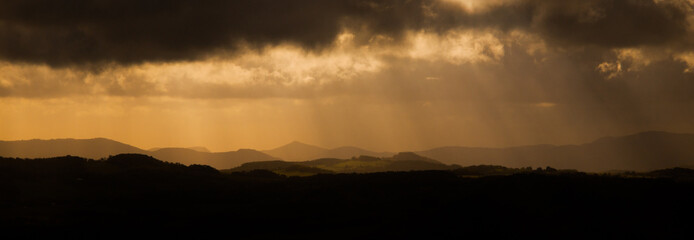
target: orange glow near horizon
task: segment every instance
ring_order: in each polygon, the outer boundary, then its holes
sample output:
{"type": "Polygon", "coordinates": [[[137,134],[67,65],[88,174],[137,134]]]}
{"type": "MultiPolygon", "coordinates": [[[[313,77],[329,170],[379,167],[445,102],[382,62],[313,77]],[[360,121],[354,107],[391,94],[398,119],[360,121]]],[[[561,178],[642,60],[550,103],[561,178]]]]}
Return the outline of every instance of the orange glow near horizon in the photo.
{"type": "MultiPolygon", "coordinates": [[[[573,27],[582,30],[591,24],[611,23],[607,11],[596,4],[578,4],[579,8],[565,8],[557,4],[526,2],[526,7],[536,6],[532,16],[499,16],[495,9],[514,6],[523,2],[515,0],[482,1],[470,0],[442,0],[447,4],[421,6],[426,24],[408,23],[388,25],[386,20],[365,18],[353,23],[341,18],[327,36],[316,36],[315,42],[292,35],[283,40],[256,43],[242,38],[237,45],[222,44],[200,54],[196,45],[190,46],[191,57],[154,52],[152,58],[135,61],[112,52],[117,58],[111,64],[71,62],[60,65],[46,59],[43,64],[30,58],[14,61],[11,55],[0,62],[0,140],[106,137],[142,148],[204,146],[216,152],[242,148],[270,149],[295,140],[326,147],[357,146],[378,151],[403,151],[445,146],[473,146],[498,147],[537,144],[575,144],[588,142],[600,137],[652,130],[694,133],[694,113],[687,111],[694,103],[691,99],[693,52],[678,45],[655,44],[647,35],[640,45],[619,38],[602,41],[588,37],[571,39],[553,25],[551,10],[577,21],[573,27]],[[433,7],[450,7],[448,3],[458,4],[468,10],[437,9],[433,7]]],[[[677,5],[685,14],[693,11],[690,5],[677,5]]],[[[507,14],[526,14],[518,11],[501,12],[507,14]]],[[[657,1],[655,7],[670,3],[657,1]]],[[[378,4],[368,8],[380,9],[378,4]]]]}

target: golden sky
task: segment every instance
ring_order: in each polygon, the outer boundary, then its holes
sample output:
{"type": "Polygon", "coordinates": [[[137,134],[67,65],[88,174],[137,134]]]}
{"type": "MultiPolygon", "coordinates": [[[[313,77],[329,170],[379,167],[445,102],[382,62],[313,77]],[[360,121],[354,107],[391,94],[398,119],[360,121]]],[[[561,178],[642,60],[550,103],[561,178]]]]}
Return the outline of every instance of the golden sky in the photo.
{"type": "Polygon", "coordinates": [[[439,146],[505,146],[546,143],[553,144],[583,143],[599,137],[652,130],[694,133],[694,46],[692,2],[684,0],[578,0],[556,1],[526,0],[387,0],[207,1],[163,1],[152,4],[141,1],[77,1],[70,5],[58,1],[28,0],[0,2],[0,140],[106,137],[142,148],[169,146],[204,146],[216,152],[243,148],[268,149],[296,140],[327,147],[350,145],[381,151],[419,150],[439,146]]]}

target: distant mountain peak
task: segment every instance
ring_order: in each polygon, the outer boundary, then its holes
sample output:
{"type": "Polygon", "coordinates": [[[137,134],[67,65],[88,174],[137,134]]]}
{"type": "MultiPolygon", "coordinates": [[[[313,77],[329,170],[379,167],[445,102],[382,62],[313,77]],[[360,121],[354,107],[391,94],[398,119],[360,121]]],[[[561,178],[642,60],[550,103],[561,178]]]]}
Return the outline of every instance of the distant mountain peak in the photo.
{"type": "Polygon", "coordinates": [[[287,161],[304,161],[322,158],[329,158],[348,159],[353,157],[357,157],[361,155],[365,155],[381,157],[388,157],[392,156],[392,153],[382,152],[375,152],[352,146],[345,146],[329,149],[307,144],[297,141],[293,141],[290,143],[274,149],[262,151],[263,152],[287,161]]]}
{"type": "Polygon", "coordinates": [[[291,142],[283,146],[286,146],[284,147],[289,146],[303,146],[316,147],[320,148],[320,147],[313,145],[298,141],[299,140],[295,140],[291,142]]]}
{"type": "Polygon", "coordinates": [[[260,153],[260,151],[254,149],[242,148],[240,149],[239,149],[235,152],[244,153],[260,153]]]}
{"type": "Polygon", "coordinates": [[[207,152],[207,153],[211,152],[210,150],[205,147],[201,146],[195,146],[193,147],[188,147],[188,149],[194,150],[200,152],[207,152]]]}
{"type": "Polygon", "coordinates": [[[267,151],[283,150],[296,151],[317,150],[323,151],[327,149],[313,145],[308,144],[301,142],[295,140],[289,143],[274,149],[267,151]]]}
{"type": "Polygon", "coordinates": [[[283,160],[294,161],[306,160],[306,156],[314,156],[319,155],[328,150],[327,149],[320,147],[307,144],[297,141],[292,141],[292,142],[274,149],[268,150],[263,151],[264,153],[283,159],[283,160]]]}

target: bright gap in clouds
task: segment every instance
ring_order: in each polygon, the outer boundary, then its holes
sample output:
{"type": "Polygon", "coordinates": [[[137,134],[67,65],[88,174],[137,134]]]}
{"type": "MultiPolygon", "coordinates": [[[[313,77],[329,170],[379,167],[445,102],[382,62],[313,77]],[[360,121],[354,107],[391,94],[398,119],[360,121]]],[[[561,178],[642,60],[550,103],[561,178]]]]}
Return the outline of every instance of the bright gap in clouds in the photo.
{"type": "MultiPolygon", "coordinates": [[[[288,34],[259,43],[229,47],[223,44],[199,57],[196,42],[188,48],[194,55],[169,56],[166,47],[143,55],[141,59],[129,60],[129,55],[115,55],[116,63],[93,66],[80,62],[90,57],[103,60],[103,56],[79,55],[62,65],[29,54],[18,62],[5,55],[0,66],[0,139],[108,137],[144,148],[168,146],[205,146],[217,151],[241,148],[267,149],[295,140],[331,147],[355,145],[375,150],[402,151],[449,145],[480,146],[505,146],[543,143],[562,144],[586,142],[607,135],[619,135],[648,130],[694,132],[694,113],[683,110],[693,108],[692,51],[688,44],[692,9],[688,2],[664,1],[635,4],[620,1],[618,8],[599,1],[570,1],[554,2],[511,0],[486,1],[444,0],[462,7],[468,15],[428,1],[426,6],[412,5],[393,12],[387,5],[364,5],[379,14],[353,16],[349,11],[332,9],[357,24],[342,25],[339,19],[332,24],[311,26],[311,30],[327,29],[325,35],[288,34]],[[640,22],[639,28],[620,27],[619,22],[640,22]],[[418,10],[425,11],[420,15],[407,15],[418,10]]],[[[275,37],[250,31],[241,33],[250,38],[275,37]]],[[[124,36],[126,40],[139,41],[141,36],[124,36]]]]}
{"type": "MultiPolygon", "coordinates": [[[[13,124],[5,126],[4,139],[73,137],[82,138],[106,136],[142,147],[204,145],[216,150],[228,150],[241,147],[250,148],[269,148],[296,139],[336,146],[360,143],[376,148],[398,149],[403,148],[420,148],[420,119],[412,120],[418,110],[410,109],[410,104],[431,109],[431,101],[417,100],[413,103],[399,103],[398,88],[424,81],[426,77],[414,79],[382,79],[394,65],[388,62],[392,60],[411,62],[415,66],[418,62],[456,66],[464,64],[487,63],[492,64],[503,57],[503,44],[491,33],[468,31],[440,35],[420,31],[409,33],[409,40],[399,45],[381,42],[363,46],[354,44],[354,34],[342,33],[330,49],[314,53],[291,45],[281,45],[229,56],[221,55],[202,61],[163,63],[148,63],[130,66],[114,66],[97,71],[24,64],[3,63],[0,76],[7,95],[2,101],[10,107],[0,113],[13,124]]],[[[428,73],[419,69],[417,75],[428,73]]]]}

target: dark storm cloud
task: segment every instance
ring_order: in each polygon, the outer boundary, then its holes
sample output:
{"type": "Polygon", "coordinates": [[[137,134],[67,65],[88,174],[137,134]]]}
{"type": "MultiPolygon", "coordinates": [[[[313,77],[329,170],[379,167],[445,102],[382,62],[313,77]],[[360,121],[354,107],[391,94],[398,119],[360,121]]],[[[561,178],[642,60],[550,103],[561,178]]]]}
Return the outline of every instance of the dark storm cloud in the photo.
{"type": "Polygon", "coordinates": [[[688,36],[688,27],[687,16],[691,14],[691,4],[685,0],[667,0],[656,2],[651,0],[518,0],[516,1],[506,1],[485,11],[467,16],[457,18],[456,24],[463,27],[471,27],[494,28],[502,30],[520,29],[543,36],[548,42],[564,46],[580,46],[589,45],[610,48],[616,48],[646,45],[683,44],[688,36]]]}
{"type": "Polygon", "coordinates": [[[406,30],[426,30],[442,32],[456,28],[488,28],[504,30],[521,29],[539,34],[551,42],[563,45],[597,45],[609,48],[674,43],[681,43],[687,34],[687,17],[689,4],[685,1],[668,1],[656,3],[651,0],[528,0],[510,1],[481,12],[467,12],[447,1],[431,0],[299,0],[284,1],[268,0],[205,1],[161,0],[79,0],[65,1],[43,0],[1,0],[0,5],[0,58],[5,60],[62,66],[109,63],[131,64],[152,61],[170,61],[198,59],[221,51],[234,52],[240,42],[259,47],[284,43],[292,43],[313,50],[328,46],[343,29],[348,28],[357,32],[357,40],[366,41],[376,35],[386,35],[398,41],[406,30]]]}
{"type": "Polygon", "coordinates": [[[687,33],[687,17],[689,5],[685,0],[665,1],[657,3],[652,0],[575,0],[553,1],[534,1],[530,0],[525,3],[533,5],[534,11],[534,29],[551,40],[562,43],[583,45],[589,44],[607,47],[629,47],[643,45],[652,45],[667,44],[682,41],[687,33]]]}
{"type": "Polygon", "coordinates": [[[0,0],[0,57],[12,61],[47,63],[51,65],[64,65],[101,62],[134,63],[146,61],[162,61],[196,59],[218,50],[234,50],[240,41],[257,46],[271,45],[288,42],[312,49],[320,48],[330,44],[344,27],[355,27],[374,35],[381,34],[397,38],[404,30],[422,28],[428,25],[444,26],[444,23],[436,23],[436,18],[460,12],[449,5],[432,0],[395,0],[383,1],[361,0],[294,0],[290,1],[260,0],[224,1],[220,0],[198,1],[84,0],[64,1],[42,0],[0,0]]]}

